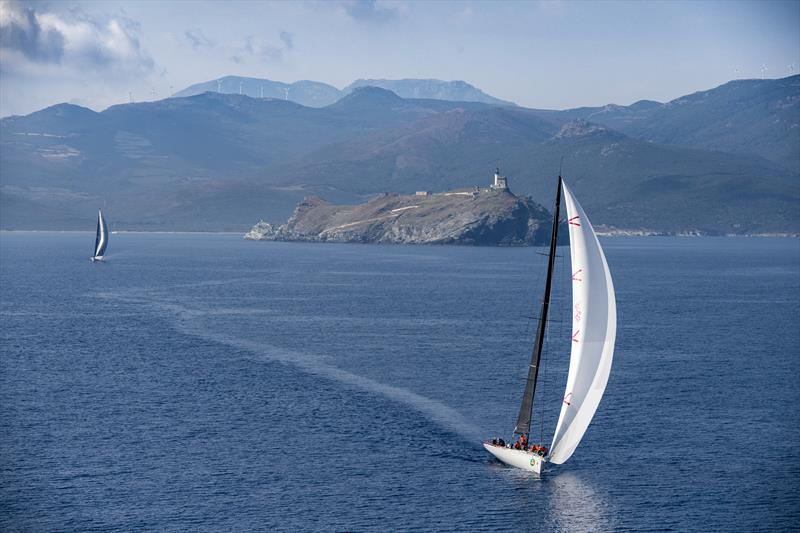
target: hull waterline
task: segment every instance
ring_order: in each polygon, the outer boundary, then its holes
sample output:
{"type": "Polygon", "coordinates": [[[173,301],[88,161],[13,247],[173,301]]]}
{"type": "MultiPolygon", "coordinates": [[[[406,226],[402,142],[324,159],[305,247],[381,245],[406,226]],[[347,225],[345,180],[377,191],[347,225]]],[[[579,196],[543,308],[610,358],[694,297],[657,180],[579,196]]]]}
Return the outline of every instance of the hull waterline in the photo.
{"type": "Polygon", "coordinates": [[[547,462],[546,458],[532,452],[499,446],[488,443],[483,443],[484,448],[502,462],[510,466],[533,472],[537,474],[541,474],[543,466],[547,462]]]}

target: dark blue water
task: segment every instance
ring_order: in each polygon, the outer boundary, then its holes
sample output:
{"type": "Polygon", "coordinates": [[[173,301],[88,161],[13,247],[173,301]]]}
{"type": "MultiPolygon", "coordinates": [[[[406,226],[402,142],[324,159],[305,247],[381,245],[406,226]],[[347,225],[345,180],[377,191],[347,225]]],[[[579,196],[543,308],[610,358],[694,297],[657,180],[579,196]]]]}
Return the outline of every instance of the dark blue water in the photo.
{"type": "MultiPolygon", "coordinates": [[[[89,263],[92,234],[0,234],[2,353],[0,360],[0,529],[5,531],[104,530],[460,530],[569,531],[658,530],[746,531],[796,528],[800,522],[800,242],[789,239],[608,239],[603,241],[617,289],[619,324],[617,350],[608,389],[593,424],[572,459],[540,478],[494,463],[480,446],[481,437],[510,436],[527,366],[544,261],[535,249],[321,245],[246,242],[233,235],[113,235],[106,264],[89,263]]],[[[551,436],[564,386],[570,331],[555,312],[534,422],[544,440],[551,436]]]]}

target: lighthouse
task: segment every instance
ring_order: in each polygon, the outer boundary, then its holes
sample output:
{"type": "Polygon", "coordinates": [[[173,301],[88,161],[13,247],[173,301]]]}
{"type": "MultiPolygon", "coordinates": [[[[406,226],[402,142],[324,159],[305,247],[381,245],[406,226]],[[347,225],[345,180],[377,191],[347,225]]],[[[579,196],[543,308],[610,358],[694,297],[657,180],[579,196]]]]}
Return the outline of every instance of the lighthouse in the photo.
{"type": "Polygon", "coordinates": [[[493,185],[492,183],[491,188],[497,190],[508,190],[507,179],[505,176],[501,176],[500,173],[499,167],[495,169],[493,185]]]}

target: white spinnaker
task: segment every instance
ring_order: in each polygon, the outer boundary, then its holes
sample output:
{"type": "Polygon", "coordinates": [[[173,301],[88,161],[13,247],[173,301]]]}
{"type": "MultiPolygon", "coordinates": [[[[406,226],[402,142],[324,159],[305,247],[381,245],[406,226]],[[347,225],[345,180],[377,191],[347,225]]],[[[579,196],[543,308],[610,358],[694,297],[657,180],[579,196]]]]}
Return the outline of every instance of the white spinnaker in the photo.
{"type": "Polygon", "coordinates": [[[593,417],[606,387],[612,362],[616,333],[616,306],[613,284],[603,251],[587,217],[567,186],[562,182],[565,201],[567,210],[572,270],[572,290],[573,294],[571,355],[565,395],[551,448],[549,460],[560,465],[571,456],[581,440],[593,417]]]}

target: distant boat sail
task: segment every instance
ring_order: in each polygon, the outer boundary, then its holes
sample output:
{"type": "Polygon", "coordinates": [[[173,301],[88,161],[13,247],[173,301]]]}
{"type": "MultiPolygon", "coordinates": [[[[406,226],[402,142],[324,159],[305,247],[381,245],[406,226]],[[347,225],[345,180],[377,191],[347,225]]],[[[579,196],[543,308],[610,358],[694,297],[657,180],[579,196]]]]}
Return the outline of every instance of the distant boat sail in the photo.
{"type": "Polygon", "coordinates": [[[612,361],[616,334],[616,308],[614,288],[604,253],[588,218],[570,190],[559,176],[555,204],[547,276],[538,327],[522,402],[514,433],[520,437],[516,443],[508,444],[501,440],[483,443],[485,448],[504,463],[540,474],[544,463],[562,464],[571,456],[581,440],[595,413],[607,384],[612,361]],[[533,402],[549,307],[562,189],[567,210],[572,270],[572,314],[571,353],[566,388],[561,410],[550,449],[529,442],[533,402]]]}
{"type": "Polygon", "coordinates": [[[96,241],[94,250],[94,254],[91,259],[93,261],[102,261],[108,244],[108,231],[106,223],[101,210],[98,210],[98,218],[96,234],[96,241]]]}

